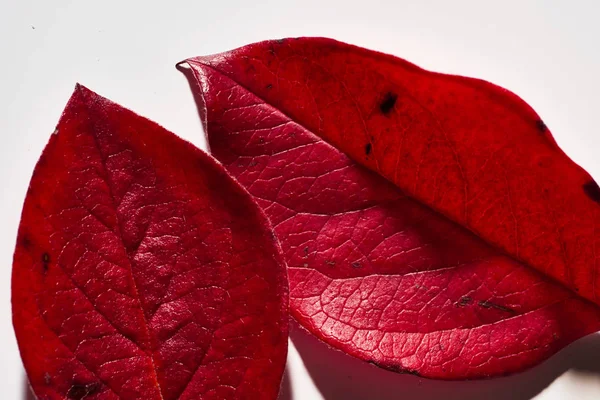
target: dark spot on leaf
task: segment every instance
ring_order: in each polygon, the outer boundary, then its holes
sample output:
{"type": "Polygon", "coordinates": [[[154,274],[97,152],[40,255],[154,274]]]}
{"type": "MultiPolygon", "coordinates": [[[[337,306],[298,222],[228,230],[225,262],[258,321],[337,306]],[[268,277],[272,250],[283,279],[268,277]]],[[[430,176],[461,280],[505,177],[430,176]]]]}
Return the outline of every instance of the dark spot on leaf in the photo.
{"type": "Polygon", "coordinates": [[[491,304],[489,302],[485,301],[481,301],[477,304],[482,307],[487,309],[491,308],[491,304]]]}
{"type": "Polygon", "coordinates": [[[42,254],[42,265],[44,273],[45,273],[48,271],[50,262],[50,258],[49,254],[45,252],[45,253],[42,254]]]}
{"type": "Polygon", "coordinates": [[[88,394],[90,395],[95,394],[99,392],[101,388],[101,384],[99,382],[95,382],[87,385],[88,389],[88,394]]]}
{"type": "Polygon", "coordinates": [[[269,84],[266,85],[266,89],[269,90],[273,88],[273,85],[269,83],[269,84]]]}
{"type": "Polygon", "coordinates": [[[284,39],[278,39],[275,41],[279,44],[283,44],[284,43],[284,39]]]}
{"type": "Polygon", "coordinates": [[[463,296],[457,303],[456,305],[459,307],[463,307],[471,303],[472,302],[472,298],[468,296],[463,296]]]}
{"type": "Polygon", "coordinates": [[[26,250],[28,250],[31,248],[32,244],[31,238],[30,238],[28,234],[22,234],[19,240],[20,245],[26,250]]]}
{"type": "Polygon", "coordinates": [[[67,394],[67,398],[71,400],[81,400],[85,398],[94,394],[98,393],[101,387],[100,383],[94,382],[87,384],[74,383],[69,390],[67,394]]]}
{"type": "Polygon", "coordinates": [[[86,395],[87,397],[87,391],[85,386],[81,385],[72,385],[67,394],[67,398],[73,400],[82,400],[86,395]]]}
{"type": "Polygon", "coordinates": [[[352,267],[356,268],[360,268],[363,266],[359,263],[361,262],[355,261],[357,262],[353,262],[352,265],[351,263],[352,267]]]}
{"type": "Polygon", "coordinates": [[[372,148],[372,144],[371,143],[367,143],[365,146],[365,154],[368,156],[371,152],[372,148]]]}
{"type": "Polygon", "coordinates": [[[397,99],[397,95],[395,93],[389,92],[384,95],[382,102],[381,102],[379,107],[381,112],[385,115],[386,115],[391,112],[392,108],[393,109],[397,99]]]}
{"type": "Polygon", "coordinates": [[[253,160],[251,160],[248,166],[251,167],[255,166],[257,165],[257,161],[253,160]]]}
{"type": "Polygon", "coordinates": [[[326,261],[326,264],[333,267],[333,265],[334,267],[336,263],[333,261],[328,261],[330,260],[326,261]]]}
{"type": "Polygon", "coordinates": [[[536,125],[538,129],[541,133],[545,133],[547,130],[548,129],[545,123],[544,123],[541,119],[536,121],[536,125]]]}
{"type": "Polygon", "coordinates": [[[44,381],[46,385],[50,385],[52,380],[50,374],[46,372],[44,375],[44,381]]]}
{"type": "Polygon", "coordinates": [[[478,302],[479,307],[480,306],[487,309],[493,308],[504,312],[512,313],[516,312],[513,309],[494,303],[490,301],[482,301],[478,302]]]}
{"type": "Polygon", "coordinates": [[[307,257],[309,252],[309,249],[307,245],[306,248],[305,246],[303,250],[304,256],[305,257],[307,257]]]}
{"type": "Polygon", "coordinates": [[[597,183],[593,180],[590,181],[583,185],[583,189],[586,195],[592,200],[598,203],[600,203],[600,189],[597,183]]]}

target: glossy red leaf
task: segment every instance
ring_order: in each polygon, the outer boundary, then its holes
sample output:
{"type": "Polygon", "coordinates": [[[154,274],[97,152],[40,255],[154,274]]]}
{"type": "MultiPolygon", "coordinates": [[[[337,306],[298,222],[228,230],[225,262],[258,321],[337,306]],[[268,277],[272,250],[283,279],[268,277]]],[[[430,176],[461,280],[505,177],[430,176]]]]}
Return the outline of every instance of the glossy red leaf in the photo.
{"type": "Polygon", "coordinates": [[[287,353],[287,276],[278,245],[274,242],[269,222],[244,189],[227,175],[226,171],[209,156],[159,126],[78,85],[34,171],[23,209],[14,259],[12,286],[13,321],[23,361],[31,384],[39,399],[120,399],[127,400],[222,399],[274,399],[277,395],[287,353]]]}
{"type": "MultiPolygon", "coordinates": [[[[444,159],[456,153],[441,140],[432,139],[431,114],[415,113],[403,106],[413,95],[390,80],[396,75],[382,76],[380,62],[395,63],[401,77],[403,61],[324,39],[302,39],[254,44],[228,53],[188,60],[200,99],[200,109],[212,152],[258,201],[268,215],[281,242],[290,275],[290,309],[295,318],[317,337],[348,353],[389,369],[412,372],[429,377],[452,379],[491,376],[519,371],[543,360],[577,338],[600,329],[600,309],[571,290],[568,283],[549,277],[545,268],[518,260],[482,235],[477,235],[439,212],[406,195],[386,179],[364,168],[327,142],[338,132],[349,132],[340,143],[331,140],[354,157],[352,144],[361,139],[361,153],[355,156],[361,164],[385,166],[401,146],[412,155],[398,159],[399,177],[404,169],[415,171],[414,158],[422,152],[420,145],[400,144],[408,128],[399,120],[409,121],[439,155],[424,156],[416,188],[430,188],[432,197],[452,204],[452,166],[444,167],[444,159]]],[[[461,78],[433,75],[410,65],[409,72],[452,82],[469,82],[474,91],[490,91],[491,85],[461,78]]],[[[556,157],[566,158],[546,133],[534,132],[545,152],[547,148],[556,157]]],[[[504,176],[491,176],[483,169],[482,179],[490,185],[506,183],[504,176]]],[[[475,157],[486,150],[467,140],[460,146],[470,146],[475,157]]],[[[494,223],[486,229],[497,229],[510,237],[499,219],[494,223]]],[[[581,270],[572,265],[574,275],[589,274],[592,264],[581,270]]],[[[429,102],[445,102],[442,94],[433,92],[429,102]]],[[[506,93],[502,100],[516,99],[506,93]]],[[[471,121],[474,127],[487,123],[471,121]]],[[[546,257],[539,248],[537,258],[546,257]]],[[[525,165],[530,158],[515,163],[525,165]]]]}

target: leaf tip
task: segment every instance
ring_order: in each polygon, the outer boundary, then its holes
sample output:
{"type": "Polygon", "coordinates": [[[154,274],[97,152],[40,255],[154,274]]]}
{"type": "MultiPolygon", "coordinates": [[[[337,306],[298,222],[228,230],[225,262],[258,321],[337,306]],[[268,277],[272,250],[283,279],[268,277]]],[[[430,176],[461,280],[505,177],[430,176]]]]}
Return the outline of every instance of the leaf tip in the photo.
{"type": "Polygon", "coordinates": [[[75,85],[74,93],[85,96],[89,94],[95,94],[90,89],[83,85],[77,82],[75,85]]]}
{"type": "Polygon", "coordinates": [[[100,96],[85,86],[79,83],[76,83],[73,93],[69,102],[69,104],[84,103],[84,104],[89,103],[94,98],[98,97],[100,96]]]}
{"type": "Polygon", "coordinates": [[[178,71],[186,73],[185,72],[190,68],[190,63],[189,65],[188,59],[184,60],[183,60],[175,64],[175,67],[178,71]]]}

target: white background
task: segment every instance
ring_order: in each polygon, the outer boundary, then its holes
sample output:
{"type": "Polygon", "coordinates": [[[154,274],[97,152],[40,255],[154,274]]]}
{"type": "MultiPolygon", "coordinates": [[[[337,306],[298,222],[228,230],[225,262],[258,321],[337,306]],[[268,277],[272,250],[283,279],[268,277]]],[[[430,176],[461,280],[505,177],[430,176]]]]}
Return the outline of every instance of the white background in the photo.
{"type": "MultiPolygon", "coordinates": [[[[402,1],[398,0],[328,1],[212,1],[16,0],[0,0],[0,185],[2,192],[0,242],[0,399],[25,400],[24,377],[10,319],[10,270],[20,211],[32,169],[77,81],[156,122],[199,146],[205,146],[199,119],[186,79],[173,66],[186,57],[220,52],[255,41],[292,36],[325,36],[401,56],[424,67],[435,70],[483,78],[515,91],[535,108],[552,131],[561,147],[596,178],[600,178],[600,99],[600,3],[595,1],[402,1]]],[[[281,399],[386,399],[418,400],[449,399],[580,400],[600,398],[600,335],[593,335],[571,346],[541,366],[514,376],[486,381],[464,382],[437,382],[383,371],[329,349],[292,325],[292,344],[281,399]]]]}

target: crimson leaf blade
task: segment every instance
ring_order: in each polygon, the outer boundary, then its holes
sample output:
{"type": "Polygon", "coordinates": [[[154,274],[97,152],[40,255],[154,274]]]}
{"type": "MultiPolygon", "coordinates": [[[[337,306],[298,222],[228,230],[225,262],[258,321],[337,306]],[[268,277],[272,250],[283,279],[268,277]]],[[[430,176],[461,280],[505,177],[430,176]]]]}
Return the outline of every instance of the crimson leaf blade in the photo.
{"type": "Polygon", "coordinates": [[[287,352],[287,273],[265,217],[248,195],[212,158],[158,126],[78,85],[34,172],[24,205],[14,259],[12,289],[13,321],[24,364],[34,391],[40,399],[117,399],[276,398],[287,352]]]}
{"type": "MultiPolygon", "coordinates": [[[[247,59],[246,55],[259,47],[271,55],[276,43],[268,42],[216,56],[189,60],[194,88],[201,96],[199,106],[212,152],[255,197],[270,218],[282,246],[290,274],[291,312],[302,325],[322,340],[350,354],[389,369],[437,378],[456,379],[501,375],[518,371],[538,363],[577,338],[599,329],[600,313],[597,307],[536,269],[515,260],[451,220],[407,196],[382,177],[365,169],[290,116],[294,112],[286,112],[258,96],[276,89],[277,75],[264,72],[269,63],[258,57],[247,59]],[[236,71],[241,64],[248,69],[236,71]]],[[[302,103],[301,83],[286,76],[284,84],[296,89],[286,92],[285,104],[294,103],[293,111],[308,112],[314,103],[302,103]]],[[[370,156],[374,148],[365,146],[363,155],[370,156]]]]}

